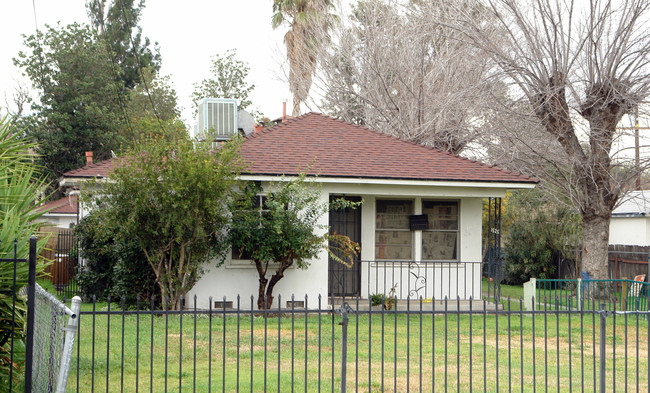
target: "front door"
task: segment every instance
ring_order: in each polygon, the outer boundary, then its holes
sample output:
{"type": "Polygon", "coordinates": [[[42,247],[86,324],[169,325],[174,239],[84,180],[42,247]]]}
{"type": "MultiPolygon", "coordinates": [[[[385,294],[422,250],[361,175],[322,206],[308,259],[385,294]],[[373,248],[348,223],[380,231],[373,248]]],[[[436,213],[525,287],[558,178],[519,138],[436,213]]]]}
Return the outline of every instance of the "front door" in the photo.
{"type": "MultiPolygon", "coordinates": [[[[352,266],[349,268],[334,260],[330,256],[329,261],[329,275],[328,279],[329,285],[328,291],[330,296],[356,296],[360,295],[360,258],[356,257],[352,266]]],[[[353,241],[361,244],[361,205],[354,209],[347,208],[347,209],[329,212],[329,220],[330,232],[347,236],[353,241]]],[[[360,197],[345,197],[345,199],[356,202],[362,201],[360,197]]],[[[340,198],[336,196],[331,196],[329,200],[340,198]]]]}

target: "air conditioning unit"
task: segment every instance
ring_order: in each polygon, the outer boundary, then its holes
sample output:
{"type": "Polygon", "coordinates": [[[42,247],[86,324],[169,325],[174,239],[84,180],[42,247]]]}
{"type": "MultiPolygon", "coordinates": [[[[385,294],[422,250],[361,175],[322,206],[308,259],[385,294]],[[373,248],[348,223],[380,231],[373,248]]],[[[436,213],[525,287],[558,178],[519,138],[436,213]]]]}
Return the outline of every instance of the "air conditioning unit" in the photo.
{"type": "Polygon", "coordinates": [[[219,141],[228,139],[237,134],[238,130],[237,119],[237,99],[230,99],[205,98],[200,102],[198,110],[198,130],[195,130],[195,135],[204,138],[209,137],[219,141]]]}

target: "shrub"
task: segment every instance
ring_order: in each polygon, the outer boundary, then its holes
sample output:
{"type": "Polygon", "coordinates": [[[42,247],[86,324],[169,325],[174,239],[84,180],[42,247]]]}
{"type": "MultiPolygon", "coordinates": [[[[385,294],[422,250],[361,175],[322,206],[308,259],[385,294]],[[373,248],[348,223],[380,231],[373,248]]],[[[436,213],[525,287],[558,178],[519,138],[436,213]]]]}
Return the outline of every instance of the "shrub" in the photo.
{"type": "Polygon", "coordinates": [[[104,219],[102,210],[100,207],[81,220],[75,229],[80,245],[80,254],[85,262],[84,266],[78,267],[76,278],[83,298],[90,300],[94,296],[100,300],[105,300],[109,294],[115,299],[125,298],[126,303],[131,305],[135,303],[138,296],[145,302],[149,302],[152,294],[157,294],[155,279],[152,270],[146,262],[145,256],[134,240],[126,241],[127,237],[116,237],[118,228],[110,227],[104,219]]]}
{"type": "Polygon", "coordinates": [[[566,205],[555,201],[549,201],[547,194],[540,190],[514,192],[510,195],[506,212],[506,220],[510,223],[504,239],[506,252],[505,261],[505,281],[514,285],[519,285],[527,281],[532,277],[541,278],[555,278],[558,259],[568,256],[580,241],[581,231],[580,216],[566,205]]]}

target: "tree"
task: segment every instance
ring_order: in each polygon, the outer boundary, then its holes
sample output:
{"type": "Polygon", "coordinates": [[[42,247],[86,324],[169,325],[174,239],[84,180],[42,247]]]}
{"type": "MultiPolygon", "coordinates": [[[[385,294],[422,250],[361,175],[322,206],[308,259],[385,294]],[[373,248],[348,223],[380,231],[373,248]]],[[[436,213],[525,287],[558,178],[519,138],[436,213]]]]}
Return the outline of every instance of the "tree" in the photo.
{"type": "Polygon", "coordinates": [[[25,132],[37,145],[37,152],[51,180],[57,178],[67,171],[80,167],[85,163],[84,151],[93,151],[97,160],[110,159],[112,150],[117,151],[127,139],[124,130],[125,118],[119,88],[112,77],[111,66],[107,61],[105,46],[98,41],[93,31],[87,26],[74,24],[55,28],[48,26],[34,35],[25,38],[25,45],[31,53],[20,52],[13,62],[18,66],[22,67],[34,86],[41,91],[40,102],[32,105],[35,121],[25,132]]]}
{"type": "MultiPolygon", "coordinates": [[[[36,210],[38,199],[45,185],[45,180],[39,173],[33,161],[34,155],[30,151],[34,146],[18,136],[22,133],[13,127],[10,118],[0,118],[0,255],[4,258],[27,258],[29,253],[29,237],[37,234],[42,224],[37,221],[43,213],[36,210]],[[16,247],[14,255],[14,240],[16,247]]],[[[21,373],[18,367],[24,363],[18,350],[12,364],[8,355],[12,328],[12,302],[15,288],[19,289],[27,284],[28,276],[28,264],[19,262],[15,267],[16,285],[14,289],[14,265],[10,263],[0,263],[0,391],[5,391],[5,387],[10,387],[9,374],[11,367],[15,378],[21,373]]],[[[25,326],[27,310],[25,298],[18,296],[16,300],[16,326],[14,330],[18,334],[17,341],[24,339],[25,326]]],[[[42,238],[36,245],[40,251],[48,239],[42,238]]],[[[16,348],[20,347],[16,341],[16,348]]],[[[42,269],[41,263],[38,270],[42,269]]]]}
{"type": "Polygon", "coordinates": [[[230,242],[234,251],[250,257],[256,267],[258,273],[259,287],[257,304],[259,309],[268,309],[272,307],[274,286],[284,277],[285,270],[294,265],[302,269],[308,269],[311,260],[325,247],[329,250],[332,257],[341,263],[350,264],[353,256],[358,254],[358,245],[345,236],[324,234],[319,236],[315,231],[324,231],[327,227],[318,223],[321,216],[331,209],[339,209],[347,207],[356,207],[358,203],[342,200],[326,203],[320,202],[320,192],[303,174],[296,178],[289,179],[271,187],[264,198],[260,197],[261,187],[258,183],[250,182],[243,186],[241,192],[231,201],[232,221],[229,231],[230,242]],[[272,263],[278,263],[274,273],[268,278],[272,263]]]}
{"type": "Polygon", "coordinates": [[[169,76],[160,77],[155,74],[153,68],[147,68],[142,70],[143,82],[136,84],[133,88],[128,91],[128,97],[129,111],[132,118],[138,119],[147,118],[151,119],[155,118],[161,121],[168,121],[177,119],[181,116],[177,104],[178,98],[175,90],[170,84],[170,80],[169,76]]]}
{"type": "Polygon", "coordinates": [[[274,0],[273,7],[272,27],[276,29],[286,22],[290,27],[284,37],[289,65],[289,84],[293,97],[293,105],[292,116],[300,116],[300,104],[307,100],[313,77],[317,66],[318,54],[323,45],[329,41],[329,32],[337,19],[335,15],[329,12],[334,8],[332,0],[274,0]]]}
{"type": "Polygon", "coordinates": [[[648,63],[650,59],[650,41],[647,36],[649,2],[633,0],[622,3],[594,0],[582,8],[572,1],[547,0],[524,4],[514,0],[491,0],[486,7],[488,22],[478,24],[474,14],[465,13],[456,27],[479,49],[488,54],[501,72],[516,88],[511,89],[510,94],[518,111],[508,113],[508,119],[500,123],[509,132],[500,136],[492,135],[508,152],[512,165],[523,171],[537,176],[563,192],[579,212],[582,223],[582,269],[598,280],[607,278],[607,261],[609,221],[619,196],[631,186],[636,172],[611,148],[618,135],[616,128],[623,116],[646,102],[650,86],[648,63]],[[519,120],[514,127],[508,127],[508,121],[519,120]]]}
{"type": "Polygon", "coordinates": [[[168,299],[171,307],[178,310],[181,306],[180,299],[196,282],[202,273],[201,266],[216,256],[222,255],[228,247],[225,231],[229,216],[227,202],[238,173],[237,142],[230,142],[213,151],[209,144],[196,143],[188,139],[179,139],[172,141],[157,139],[138,147],[132,148],[111,175],[111,181],[104,184],[100,195],[95,195],[91,200],[102,210],[108,227],[118,228],[117,241],[128,242],[130,237],[137,242],[154,274],[162,299],[168,299]]]}
{"type": "Polygon", "coordinates": [[[125,89],[131,89],[144,82],[142,70],[151,69],[155,75],[159,72],[161,65],[161,57],[156,42],[153,52],[150,47],[151,43],[148,37],[142,37],[142,29],[138,25],[144,5],[144,0],[114,0],[107,9],[105,0],[88,0],[86,5],[88,13],[94,27],[103,41],[110,49],[108,53],[112,63],[116,64],[119,70],[119,77],[125,89]]]}
{"type": "MultiPolygon", "coordinates": [[[[322,109],[333,116],[411,141],[458,154],[484,130],[494,112],[489,105],[493,95],[503,94],[504,89],[499,80],[489,78],[491,63],[489,57],[481,54],[470,44],[462,40],[462,35],[449,25],[453,1],[399,3],[394,1],[362,0],[353,8],[349,26],[343,30],[338,40],[321,58],[321,65],[315,85],[325,92],[322,109]]],[[[476,1],[463,2],[467,8],[479,8],[476,1]]]]}
{"type": "Polygon", "coordinates": [[[509,223],[504,234],[505,252],[505,281],[515,285],[521,285],[532,277],[541,278],[556,278],[558,262],[564,259],[574,258],[574,253],[579,244],[581,235],[581,226],[579,214],[566,203],[559,203],[542,189],[517,191],[509,195],[504,220],[509,223]]]}
{"type": "Polygon", "coordinates": [[[214,78],[204,80],[199,84],[194,84],[194,90],[192,94],[192,99],[195,106],[195,113],[197,113],[200,101],[205,98],[225,98],[238,99],[238,109],[246,109],[252,104],[248,97],[255,87],[254,85],[249,85],[246,81],[250,68],[247,63],[236,59],[236,49],[230,49],[223,55],[218,54],[212,57],[212,63],[210,71],[214,78]]]}

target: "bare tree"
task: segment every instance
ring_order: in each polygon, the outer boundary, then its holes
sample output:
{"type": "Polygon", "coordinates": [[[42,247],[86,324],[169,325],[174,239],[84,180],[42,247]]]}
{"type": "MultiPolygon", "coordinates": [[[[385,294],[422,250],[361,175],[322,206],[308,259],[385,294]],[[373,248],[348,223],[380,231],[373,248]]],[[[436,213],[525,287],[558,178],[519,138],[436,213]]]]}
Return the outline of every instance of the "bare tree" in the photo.
{"type": "MultiPolygon", "coordinates": [[[[369,0],[360,2],[352,11],[349,25],[342,29],[334,44],[322,58],[320,71],[314,84],[323,92],[322,110],[334,116],[418,143],[432,146],[458,154],[480,133],[492,113],[488,104],[491,95],[506,91],[498,80],[488,78],[491,64],[488,57],[482,54],[464,40],[459,32],[449,26],[448,20],[454,1],[412,2],[369,0]]],[[[478,9],[477,3],[471,0],[468,6],[478,9]]]]}
{"type": "Polygon", "coordinates": [[[625,114],[646,103],[650,85],[650,44],[648,24],[650,2],[643,0],[607,1],[592,0],[587,4],[566,0],[539,0],[523,2],[516,0],[489,0],[485,6],[491,19],[489,24],[466,12],[457,27],[479,48],[491,57],[500,71],[513,83],[510,93],[515,103],[509,118],[502,118],[501,126],[510,132],[499,140],[520,168],[543,179],[565,192],[581,215],[583,228],[582,269],[597,279],[607,278],[607,257],[610,217],[619,197],[634,183],[634,169],[617,159],[612,147],[618,135],[616,127],[625,114]],[[515,119],[519,120],[515,127],[511,122],[515,119]]]}
{"type": "Polygon", "coordinates": [[[5,101],[6,109],[8,113],[12,118],[12,123],[22,116],[27,106],[31,100],[30,96],[30,92],[28,88],[23,83],[18,82],[11,96],[11,100],[5,92],[5,101]]]}

